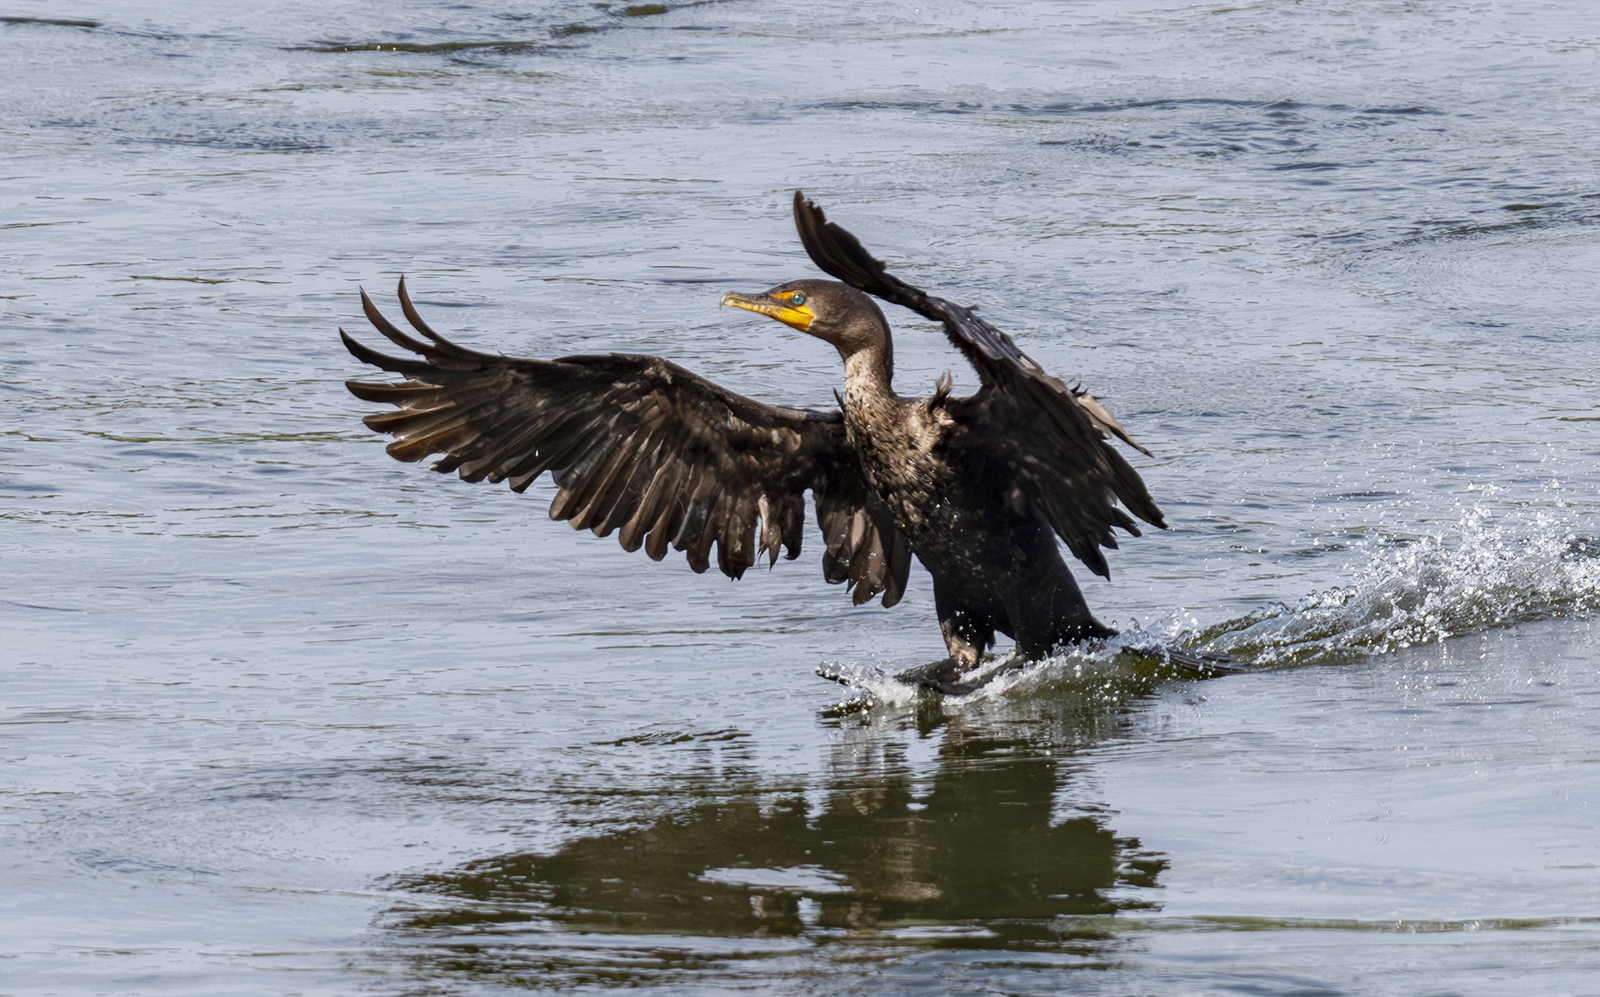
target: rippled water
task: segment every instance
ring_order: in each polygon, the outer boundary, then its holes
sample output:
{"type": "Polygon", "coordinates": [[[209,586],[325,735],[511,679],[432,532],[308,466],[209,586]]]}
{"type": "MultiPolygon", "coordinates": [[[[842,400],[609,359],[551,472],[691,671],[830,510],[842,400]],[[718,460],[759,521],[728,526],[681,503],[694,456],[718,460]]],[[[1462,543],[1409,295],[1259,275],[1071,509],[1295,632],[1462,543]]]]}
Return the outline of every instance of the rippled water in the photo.
{"type": "MultiPolygon", "coordinates": [[[[15,0],[0,10],[0,334],[3,683],[0,705],[0,993],[478,994],[648,986],[678,993],[1600,994],[1600,690],[1596,296],[1600,259],[1596,21],[1585,4],[1548,2],[836,4],[277,4],[240,8],[15,0]],[[964,701],[919,700],[876,676],[942,655],[925,578],[896,609],[858,608],[820,579],[815,553],[733,584],[544,521],[545,485],[521,497],[390,462],[339,382],[358,372],[333,330],[362,330],[357,285],[385,300],[402,272],[431,322],[472,345],[541,357],[610,349],[662,353],[755,398],[823,407],[841,377],[831,349],[770,323],[717,311],[717,296],[811,274],[786,213],[799,187],[917,283],[982,309],[1057,374],[1090,387],[1157,456],[1138,465],[1174,529],[1123,544],[1110,582],[1084,579],[1097,615],[1128,630],[1232,651],[1260,669],[1198,684],[1105,648],[1070,653],[964,701]],[[814,676],[820,662],[858,681],[851,691],[814,676]]],[[[976,381],[930,325],[898,313],[899,387],[909,394],[953,367],[959,391],[976,381]]]]}

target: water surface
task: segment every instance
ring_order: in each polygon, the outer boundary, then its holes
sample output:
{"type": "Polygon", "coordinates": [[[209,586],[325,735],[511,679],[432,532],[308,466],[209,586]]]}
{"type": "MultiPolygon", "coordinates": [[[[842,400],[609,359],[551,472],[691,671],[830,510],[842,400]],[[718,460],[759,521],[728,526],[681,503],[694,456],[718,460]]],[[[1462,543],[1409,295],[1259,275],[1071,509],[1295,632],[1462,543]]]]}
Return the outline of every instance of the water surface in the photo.
{"type": "MultiPolygon", "coordinates": [[[[1600,274],[1596,26],[1576,3],[1183,3],[495,5],[283,3],[222,12],[165,3],[15,3],[0,10],[6,100],[0,118],[0,287],[4,689],[0,717],[4,993],[485,994],[646,986],[676,993],[1596,994],[1600,971],[1600,728],[1596,277],[1600,274]],[[820,578],[814,532],[801,559],[731,584],[546,522],[547,483],[521,497],[390,462],[339,382],[359,372],[333,330],[363,331],[356,287],[385,302],[402,272],[432,324],[474,346],[538,356],[610,350],[658,352],[760,400],[826,407],[841,375],[826,345],[715,305],[720,294],[812,275],[786,214],[800,187],[916,283],[981,308],[1056,374],[1091,388],[1157,457],[1135,462],[1172,525],[1113,554],[1114,582],[1082,577],[1098,616],[1123,628],[1234,651],[1262,669],[1197,684],[1087,648],[964,702],[920,701],[870,677],[942,654],[925,577],[896,609],[857,608],[820,578]],[[865,695],[817,679],[823,661],[868,683],[865,695]]],[[[899,389],[977,383],[934,328],[898,312],[899,389]]]]}

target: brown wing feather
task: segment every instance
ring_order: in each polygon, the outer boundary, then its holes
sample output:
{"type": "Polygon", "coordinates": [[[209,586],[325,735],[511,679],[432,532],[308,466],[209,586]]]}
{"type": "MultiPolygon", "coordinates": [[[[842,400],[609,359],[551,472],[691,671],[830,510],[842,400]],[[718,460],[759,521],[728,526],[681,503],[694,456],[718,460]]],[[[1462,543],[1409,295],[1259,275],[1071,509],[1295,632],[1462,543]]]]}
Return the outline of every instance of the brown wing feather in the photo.
{"type": "Polygon", "coordinates": [[[797,191],[794,200],[795,221],[804,247],[817,266],[847,284],[942,323],[948,337],[977,370],[984,389],[968,400],[951,400],[951,410],[970,431],[967,445],[983,446],[988,457],[1005,455],[1013,478],[1078,558],[1099,575],[1110,574],[1100,547],[1116,547],[1113,527],[1139,534],[1133,520],[1115,505],[1117,501],[1146,522],[1165,529],[1163,517],[1134,468],[1105,441],[1115,435],[1143,452],[1094,396],[1073,390],[1047,373],[1005,334],[976,315],[971,309],[931,295],[893,276],[850,232],[827,220],[822,210],[797,191]]]}
{"type": "Polygon", "coordinates": [[[909,546],[868,490],[845,438],[841,414],[777,408],[734,394],[660,357],[615,354],[538,360],[484,354],[454,344],[425,325],[400,281],[401,309],[421,339],[390,323],[363,292],[362,307],[376,330],[415,357],[395,358],[378,352],[339,332],[348,350],[361,361],[408,378],[399,384],[347,381],[348,390],[363,400],[396,405],[396,410],[365,417],[368,427],[395,437],[387,452],[405,462],[443,453],[432,469],[471,481],[506,481],[519,492],[548,470],[559,487],[549,514],[604,537],[617,530],[622,546],[661,560],[668,545],[685,553],[696,572],[708,570],[714,543],[718,568],[738,579],[762,553],[774,564],[782,547],[790,560],[800,554],[806,490],[812,490],[829,553],[824,558],[825,578],[850,585],[857,605],[882,592],[884,606],[899,601],[909,569],[909,546]],[[840,516],[861,528],[839,535],[840,516]]]}

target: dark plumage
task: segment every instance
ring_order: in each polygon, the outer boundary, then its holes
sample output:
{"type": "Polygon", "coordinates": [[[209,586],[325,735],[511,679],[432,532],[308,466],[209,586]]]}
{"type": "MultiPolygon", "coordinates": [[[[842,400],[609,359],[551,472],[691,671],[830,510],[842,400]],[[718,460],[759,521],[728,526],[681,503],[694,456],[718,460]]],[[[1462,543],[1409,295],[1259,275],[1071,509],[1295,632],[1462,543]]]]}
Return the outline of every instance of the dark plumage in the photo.
{"type": "Polygon", "coordinates": [[[387,451],[401,461],[443,453],[432,469],[473,480],[507,481],[519,493],[547,469],[559,488],[549,514],[662,559],[670,543],[698,571],[707,570],[713,543],[719,569],[736,579],[762,554],[799,556],[806,490],[812,491],[825,543],[824,577],[848,585],[857,605],[881,593],[885,607],[901,599],[913,552],[933,576],[937,611],[951,657],[907,676],[943,689],[973,668],[998,631],[1015,638],[1020,659],[1034,659],[1065,643],[1114,633],[1094,619],[1060,554],[1057,535],[1090,570],[1109,575],[1102,548],[1117,546],[1112,529],[1140,533],[1130,513],[1159,528],[1165,525],[1137,473],[1107,442],[1112,435],[1136,445],[1097,401],[1048,375],[1005,335],[966,309],[896,279],[849,234],[796,192],[794,217],[806,250],[818,267],[845,282],[799,279],[758,295],[726,294],[722,303],[760,312],[836,345],[847,370],[840,409],[821,412],[773,407],[735,394],[659,357],[614,354],[538,360],[490,355],[459,347],[427,328],[400,282],[400,306],[421,340],[393,326],[362,293],[365,314],[379,332],[417,358],[391,358],[340,334],[357,359],[408,378],[399,384],[347,383],[357,397],[398,407],[364,419],[369,428],[395,436],[387,451]],[[978,372],[982,387],[971,397],[951,397],[944,378],[929,398],[902,398],[892,390],[892,344],[887,320],[869,294],[937,320],[978,372]]]}

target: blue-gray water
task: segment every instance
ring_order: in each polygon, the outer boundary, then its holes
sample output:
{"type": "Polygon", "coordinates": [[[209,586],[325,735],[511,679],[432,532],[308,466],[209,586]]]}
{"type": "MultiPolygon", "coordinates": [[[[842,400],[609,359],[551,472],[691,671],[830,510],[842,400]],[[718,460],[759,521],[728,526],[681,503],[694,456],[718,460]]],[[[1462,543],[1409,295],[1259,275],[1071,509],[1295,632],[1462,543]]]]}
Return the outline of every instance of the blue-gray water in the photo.
{"type": "MultiPolygon", "coordinates": [[[[0,0],[0,629],[0,993],[479,995],[649,987],[680,994],[1600,994],[1600,526],[1597,281],[1600,271],[1600,19],[1575,2],[1180,2],[532,4],[379,3],[218,5],[0,0]],[[520,496],[391,462],[340,381],[359,372],[334,329],[365,333],[356,287],[387,304],[401,272],[435,326],[479,347],[538,356],[614,350],[657,352],[762,400],[826,406],[841,374],[827,345],[716,304],[720,294],[812,275],[787,216],[800,187],[916,283],[973,304],[1069,383],[1082,379],[1157,456],[1135,461],[1171,523],[1112,554],[1114,581],[1084,580],[1100,618],[1174,639],[1202,637],[1271,668],[1203,683],[1162,681],[1099,653],[1067,656],[971,702],[919,704],[881,686],[869,708],[813,673],[823,660],[863,676],[942,655],[925,577],[896,609],[858,608],[821,580],[814,533],[801,560],[730,583],[547,522],[548,484],[520,496]]],[[[897,312],[900,390],[921,393],[947,368],[966,391],[976,380],[929,324],[897,312]]]]}

